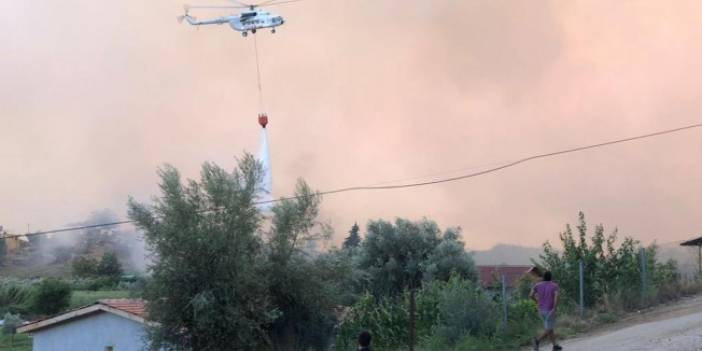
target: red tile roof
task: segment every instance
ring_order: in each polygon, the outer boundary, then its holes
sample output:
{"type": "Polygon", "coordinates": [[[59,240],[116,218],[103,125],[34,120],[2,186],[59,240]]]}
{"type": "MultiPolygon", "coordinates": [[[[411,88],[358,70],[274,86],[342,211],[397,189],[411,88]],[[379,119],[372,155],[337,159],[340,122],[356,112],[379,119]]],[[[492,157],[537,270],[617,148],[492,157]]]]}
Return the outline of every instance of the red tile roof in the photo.
{"type": "Polygon", "coordinates": [[[491,266],[477,266],[480,283],[483,288],[488,288],[499,287],[502,275],[504,275],[506,280],[506,284],[508,288],[515,288],[519,285],[519,280],[526,274],[532,271],[535,267],[531,266],[519,266],[497,265],[491,266]]]}
{"type": "Polygon", "coordinates": [[[25,324],[17,329],[19,333],[33,333],[81,318],[99,313],[112,313],[133,321],[140,323],[146,323],[145,312],[145,302],[140,299],[108,299],[101,300],[93,304],[67,311],[58,315],[35,321],[25,324]]]}
{"type": "Polygon", "coordinates": [[[145,317],[145,301],[140,299],[106,299],[102,300],[99,300],[99,303],[109,306],[140,317],[145,317]]]}

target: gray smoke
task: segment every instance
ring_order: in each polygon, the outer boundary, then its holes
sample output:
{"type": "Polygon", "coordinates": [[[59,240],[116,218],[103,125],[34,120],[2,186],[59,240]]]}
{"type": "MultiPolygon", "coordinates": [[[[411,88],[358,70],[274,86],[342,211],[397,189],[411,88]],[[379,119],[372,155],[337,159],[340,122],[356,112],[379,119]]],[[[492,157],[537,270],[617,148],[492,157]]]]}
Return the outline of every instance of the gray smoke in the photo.
{"type": "MultiPolygon", "coordinates": [[[[85,229],[86,230],[50,234],[46,236],[32,236],[28,238],[30,244],[27,249],[21,252],[19,256],[25,258],[16,263],[28,266],[61,265],[69,266],[76,257],[90,257],[99,258],[107,252],[115,252],[123,266],[126,272],[144,272],[147,264],[145,244],[142,235],[130,225],[115,226],[85,229]]],[[[111,209],[102,209],[91,212],[84,221],[68,224],[69,227],[94,225],[117,222],[121,220],[111,209]]]]}

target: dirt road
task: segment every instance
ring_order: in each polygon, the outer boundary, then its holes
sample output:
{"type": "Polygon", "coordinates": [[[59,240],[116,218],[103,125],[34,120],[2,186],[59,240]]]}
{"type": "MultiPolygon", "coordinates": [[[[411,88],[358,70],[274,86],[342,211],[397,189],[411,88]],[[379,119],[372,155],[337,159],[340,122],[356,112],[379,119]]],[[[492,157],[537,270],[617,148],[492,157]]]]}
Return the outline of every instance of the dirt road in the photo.
{"type": "MultiPolygon", "coordinates": [[[[693,351],[702,350],[702,296],[684,300],[677,304],[662,307],[649,312],[633,316],[604,330],[575,339],[562,342],[565,351],[630,351],[637,350],[666,351],[693,351]]],[[[550,345],[542,349],[547,350],[551,349],[550,345]]]]}

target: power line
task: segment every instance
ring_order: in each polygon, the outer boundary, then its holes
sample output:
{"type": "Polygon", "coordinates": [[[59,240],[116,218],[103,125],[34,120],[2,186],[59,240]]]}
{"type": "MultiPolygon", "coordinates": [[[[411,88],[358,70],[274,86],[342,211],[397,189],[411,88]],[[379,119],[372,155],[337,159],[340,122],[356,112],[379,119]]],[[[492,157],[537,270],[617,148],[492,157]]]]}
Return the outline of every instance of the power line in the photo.
{"type": "MultiPolygon", "coordinates": [[[[457,181],[476,177],[499,171],[516,166],[520,164],[538,159],[557,156],[572,153],[638,140],[669,134],[691,129],[702,127],[702,123],[656,132],[628,138],[579,147],[548,153],[526,157],[509,163],[485,170],[464,175],[436,180],[431,181],[411,183],[396,185],[370,186],[350,187],[317,193],[320,195],[325,195],[356,191],[389,190],[432,185],[457,181]]],[[[300,197],[291,197],[268,201],[266,202],[275,202],[296,199],[300,197]]]]}
{"type": "Polygon", "coordinates": [[[82,230],[115,226],[126,224],[136,223],[134,221],[120,221],[114,222],[97,224],[91,225],[77,226],[51,230],[34,232],[22,234],[16,234],[8,235],[0,237],[0,239],[14,238],[35,236],[40,235],[44,235],[58,233],[68,232],[82,230]]]}
{"type": "MultiPolygon", "coordinates": [[[[593,149],[623,143],[644,139],[665,135],[702,127],[702,123],[698,123],[682,127],[660,131],[642,135],[584,146],[553,152],[535,155],[527,157],[492,168],[459,176],[446,178],[430,181],[409,183],[396,185],[362,186],[343,188],[315,193],[313,196],[322,195],[329,195],[349,192],[362,191],[388,190],[408,188],[420,187],[463,180],[493,173],[525,163],[539,159],[551,157],[593,149]]],[[[136,223],[134,221],[121,221],[115,222],[66,228],[22,234],[16,234],[0,237],[0,239],[25,237],[90,229],[136,223]]],[[[254,202],[254,205],[259,205],[303,198],[302,196],[292,196],[271,200],[254,202]]]]}

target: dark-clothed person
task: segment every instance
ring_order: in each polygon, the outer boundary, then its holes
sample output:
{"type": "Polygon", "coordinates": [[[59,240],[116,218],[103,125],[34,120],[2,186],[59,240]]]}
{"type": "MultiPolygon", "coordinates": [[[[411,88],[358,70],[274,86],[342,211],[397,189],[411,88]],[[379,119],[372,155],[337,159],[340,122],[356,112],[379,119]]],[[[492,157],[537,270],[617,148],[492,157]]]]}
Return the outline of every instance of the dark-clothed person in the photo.
{"type": "Polygon", "coordinates": [[[369,332],[367,331],[363,331],[359,334],[358,339],[358,350],[361,351],[371,351],[371,346],[370,348],[371,340],[371,336],[369,332]]]}

